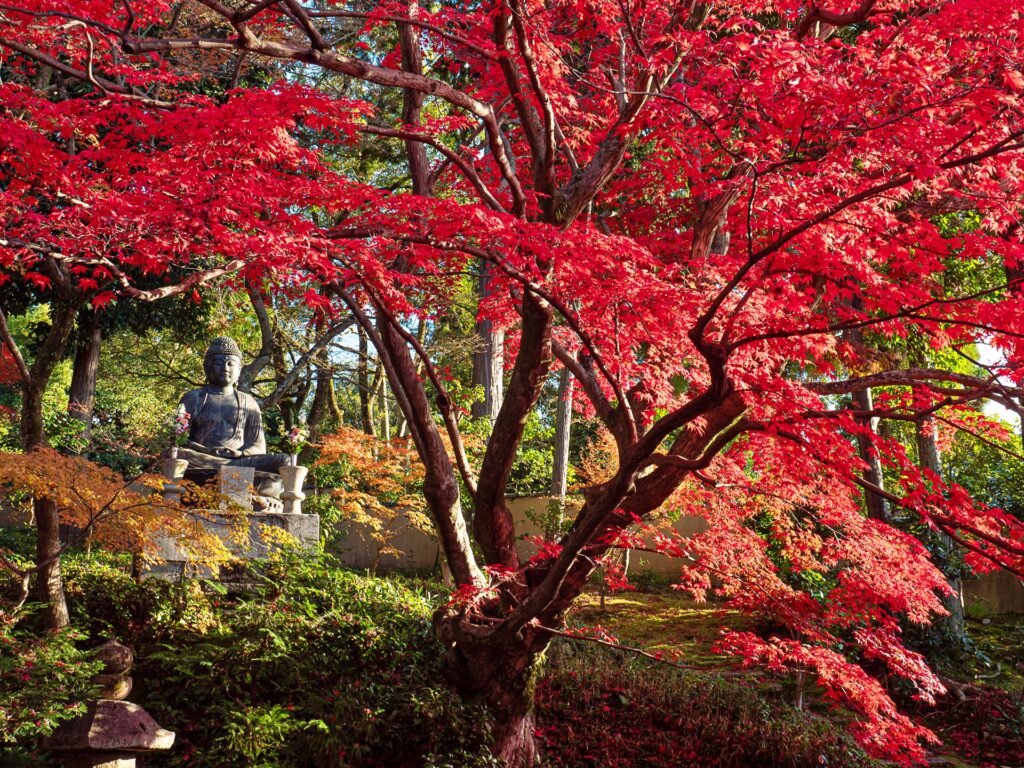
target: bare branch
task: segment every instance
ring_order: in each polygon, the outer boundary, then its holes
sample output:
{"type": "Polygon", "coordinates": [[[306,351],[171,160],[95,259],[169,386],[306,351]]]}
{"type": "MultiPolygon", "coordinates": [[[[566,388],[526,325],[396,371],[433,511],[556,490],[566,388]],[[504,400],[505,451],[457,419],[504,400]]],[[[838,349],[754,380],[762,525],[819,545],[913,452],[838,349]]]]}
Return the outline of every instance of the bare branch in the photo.
{"type": "Polygon", "coordinates": [[[328,11],[307,12],[310,17],[315,18],[338,17],[336,18],[376,19],[403,24],[408,24],[437,34],[443,38],[462,46],[488,60],[495,61],[498,57],[493,51],[489,51],[471,42],[465,38],[450,32],[436,25],[417,19],[393,15],[372,14],[365,12],[332,10],[328,11]]]}
{"type": "Polygon", "coordinates": [[[449,162],[457,166],[467,180],[471,183],[488,207],[500,212],[506,212],[502,205],[484,184],[470,163],[432,136],[411,131],[385,128],[370,125],[360,126],[361,132],[379,136],[419,142],[431,146],[447,158],[449,162]]]}
{"type": "Polygon", "coordinates": [[[309,38],[314,49],[319,50],[323,50],[327,48],[326,42],[320,33],[310,19],[305,10],[296,0],[281,0],[293,14],[302,30],[309,38]]]}
{"type": "MultiPolygon", "coordinates": [[[[808,389],[817,393],[826,395],[845,394],[871,387],[886,386],[909,386],[937,381],[951,382],[983,390],[994,388],[993,381],[966,374],[962,374],[935,368],[910,368],[899,370],[885,371],[833,382],[810,382],[802,384],[808,389]]],[[[1013,387],[1005,387],[1006,391],[1013,396],[1024,395],[1024,389],[1013,387]]]]}
{"type": "Polygon", "coordinates": [[[355,323],[354,318],[346,318],[332,324],[318,337],[314,343],[294,364],[289,372],[279,383],[274,392],[259,401],[264,408],[276,404],[296,382],[304,369],[308,367],[315,356],[328,346],[338,335],[355,323]]]}
{"type": "Polygon", "coordinates": [[[0,47],[6,47],[78,80],[90,83],[106,94],[115,95],[139,101],[153,107],[162,109],[172,107],[172,103],[152,99],[138,94],[113,82],[97,76],[92,76],[90,72],[76,69],[55,58],[36,49],[4,38],[0,38],[0,47]]]}
{"type": "MultiPolygon", "coordinates": [[[[266,9],[280,2],[282,0],[263,0],[253,7],[243,12],[238,13],[236,17],[237,22],[245,23],[266,9]]],[[[312,16],[317,14],[308,14],[312,16]]]]}
{"type": "Polygon", "coordinates": [[[139,289],[133,286],[123,272],[107,260],[103,260],[106,266],[111,269],[121,286],[121,292],[129,297],[142,301],[151,302],[186,293],[201,285],[236,272],[246,265],[245,260],[237,259],[227,263],[222,267],[210,269],[194,273],[179,283],[158,288],[146,290],[139,289]]]}

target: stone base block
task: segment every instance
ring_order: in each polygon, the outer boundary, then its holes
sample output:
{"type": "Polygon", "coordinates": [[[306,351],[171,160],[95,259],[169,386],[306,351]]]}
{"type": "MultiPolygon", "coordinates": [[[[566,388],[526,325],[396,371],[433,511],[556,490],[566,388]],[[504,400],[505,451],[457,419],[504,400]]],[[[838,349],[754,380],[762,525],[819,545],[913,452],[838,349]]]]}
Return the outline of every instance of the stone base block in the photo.
{"type": "Polygon", "coordinates": [[[61,760],[64,768],[137,768],[137,760],[135,755],[130,753],[103,754],[83,752],[67,753],[62,755],[61,760]]]}
{"type": "MultiPolygon", "coordinates": [[[[277,529],[291,535],[306,549],[313,549],[319,545],[319,515],[258,512],[237,513],[214,510],[190,510],[196,517],[196,524],[217,535],[236,556],[248,560],[260,560],[266,558],[273,543],[273,537],[264,535],[264,528],[277,529]]],[[[147,571],[147,575],[165,578],[177,578],[183,575],[207,577],[212,575],[208,568],[198,568],[194,565],[175,539],[169,536],[158,536],[156,542],[158,549],[156,554],[163,560],[162,564],[151,566],[147,571]]]]}

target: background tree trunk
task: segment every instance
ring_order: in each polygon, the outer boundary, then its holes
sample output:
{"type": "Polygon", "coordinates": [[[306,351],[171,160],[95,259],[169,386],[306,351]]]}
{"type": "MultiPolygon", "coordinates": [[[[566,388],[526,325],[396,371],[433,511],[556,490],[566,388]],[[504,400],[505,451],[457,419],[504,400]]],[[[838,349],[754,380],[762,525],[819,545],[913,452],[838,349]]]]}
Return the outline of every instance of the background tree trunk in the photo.
{"type": "Polygon", "coordinates": [[[551,490],[552,495],[565,499],[567,488],[567,482],[572,416],[572,405],[574,389],[573,379],[568,369],[563,368],[560,373],[559,378],[558,400],[556,414],[553,468],[551,490]]]}
{"type": "MultiPolygon", "coordinates": [[[[935,558],[937,567],[945,573],[955,593],[943,601],[951,615],[948,620],[953,622],[960,635],[964,632],[964,615],[961,590],[962,586],[959,577],[950,577],[951,557],[957,548],[955,543],[947,534],[939,534],[944,550],[943,556],[935,558]]],[[[919,457],[919,463],[922,468],[933,472],[940,477],[942,476],[941,453],[936,440],[935,421],[931,418],[923,418],[917,426],[915,434],[919,457]]]]}
{"type": "MultiPolygon", "coordinates": [[[[858,435],[857,439],[859,452],[862,459],[868,466],[863,475],[866,481],[884,489],[884,478],[881,460],[874,449],[874,442],[870,436],[858,435]]],[[[865,501],[869,517],[873,519],[891,523],[891,517],[885,501],[882,497],[869,491],[865,491],[865,501]]],[[[873,402],[872,393],[870,387],[855,391],[852,396],[854,405],[857,410],[868,411],[873,411],[873,402]]],[[[877,434],[879,422],[877,417],[868,417],[865,421],[872,434],[877,434]]]]}
{"type": "Polygon", "coordinates": [[[71,416],[83,422],[82,436],[89,437],[95,402],[96,383],[102,342],[102,329],[98,320],[93,312],[84,312],[79,314],[81,339],[75,356],[69,395],[68,411],[71,416]]]}
{"type": "MultiPolygon", "coordinates": [[[[503,378],[504,372],[504,332],[495,329],[490,319],[479,319],[476,324],[477,346],[473,356],[473,366],[472,379],[474,386],[482,387],[483,391],[482,399],[473,403],[471,411],[474,418],[488,418],[493,424],[501,407],[504,394],[503,378]]],[[[490,295],[491,272],[492,266],[482,263],[478,285],[478,295],[481,300],[490,295]]]]}
{"type": "Polygon", "coordinates": [[[388,399],[388,391],[387,376],[381,375],[380,379],[381,381],[379,391],[379,406],[381,417],[381,439],[388,443],[391,438],[390,413],[388,399]]]}
{"type": "MultiPolygon", "coordinates": [[[[942,545],[937,557],[933,550],[933,561],[946,577],[953,594],[943,598],[943,604],[951,614],[947,617],[936,617],[935,622],[947,624],[948,633],[963,645],[967,640],[962,592],[962,584],[953,562],[953,557],[957,550],[957,545],[946,533],[939,533],[938,537],[942,545]]],[[[926,416],[916,424],[915,439],[918,451],[919,466],[934,473],[941,478],[942,474],[941,452],[937,442],[936,423],[933,417],[926,416]]],[[[927,355],[920,355],[917,362],[922,365],[928,365],[927,355]]]]}
{"type": "Polygon", "coordinates": [[[273,325],[266,307],[260,287],[251,281],[247,281],[246,288],[253,310],[259,324],[261,341],[260,350],[250,362],[242,366],[237,384],[237,388],[242,392],[251,393],[256,379],[263,369],[274,361],[277,351],[277,340],[274,333],[273,325]]]}
{"type": "Polygon", "coordinates": [[[315,446],[323,435],[340,425],[340,411],[338,407],[334,386],[333,369],[330,365],[316,365],[316,383],[313,397],[306,423],[309,430],[309,444],[301,451],[300,462],[304,464],[310,459],[315,446]]]}
{"type": "Polygon", "coordinates": [[[369,356],[368,341],[366,333],[360,326],[358,338],[359,342],[359,357],[357,363],[357,386],[360,408],[360,423],[362,431],[367,434],[374,435],[371,410],[371,398],[368,360],[369,356]]]}
{"type": "MultiPolygon", "coordinates": [[[[29,380],[23,383],[20,438],[23,450],[27,452],[46,445],[43,412],[43,397],[55,367],[65,352],[78,309],[79,304],[63,303],[56,300],[51,304],[52,322],[43,344],[39,348],[30,370],[29,380]]],[[[54,501],[36,498],[33,503],[37,530],[36,561],[38,599],[44,604],[43,617],[44,625],[50,629],[59,629],[70,625],[70,620],[63,588],[63,582],[59,556],[61,550],[59,509],[54,501]]]]}

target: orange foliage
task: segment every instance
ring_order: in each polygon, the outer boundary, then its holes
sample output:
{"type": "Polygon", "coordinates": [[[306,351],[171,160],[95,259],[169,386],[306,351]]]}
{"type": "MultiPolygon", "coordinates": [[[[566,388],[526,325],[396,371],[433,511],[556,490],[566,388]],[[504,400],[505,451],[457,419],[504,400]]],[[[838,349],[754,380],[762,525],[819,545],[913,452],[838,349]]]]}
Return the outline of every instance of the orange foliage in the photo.
{"type": "Polygon", "coordinates": [[[167,502],[158,492],[165,481],[159,476],[146,476],[130,483],[113,471],[81,457],[64,455],[48,447],[40,447],[28,453],[0,453],[0,489],[13,493],[25,493],[36,499],[52,501],[57,505],[62,523],[85,531],[92,542],[113,550],[137,552],[155,560],[156,539],[159,533],[174,538],[203,564],[215,567],[228,559],[229,553],[220,539],[207,531],[179,506],[167,502]]]}
{"type": "Polygon", "coordinates": [[[585,487],[602,484],[612,478],[618,466],[617,452],[615,443],[611,434],[606,428],[602,427],[594,438],[583,451],[579,462],[576,468],[577,483],[573,490],[578,491],[585,487]]]}
{"type": "Polygon", "coordinates": [[[340,463],[344,470],[342,485],[334,489],[333,494],[339,509],[347,519],[363,527],[377,548],[374,566],[383,554],[401,554],[391,543],[404,521],[414,528],[433,535],[433,528],[421,490],[424,477],[424,468],[415,451],[400,440],[386,442],[357,430],[342,427],[335,433],[323,437],[317,466],[340,463]]]}

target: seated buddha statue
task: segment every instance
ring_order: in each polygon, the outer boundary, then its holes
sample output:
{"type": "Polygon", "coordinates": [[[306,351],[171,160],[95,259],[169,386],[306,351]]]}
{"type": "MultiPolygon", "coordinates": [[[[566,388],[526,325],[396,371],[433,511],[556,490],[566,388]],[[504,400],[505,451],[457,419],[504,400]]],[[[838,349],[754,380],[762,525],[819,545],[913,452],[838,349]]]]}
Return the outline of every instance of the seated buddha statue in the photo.
{"type": "Polygon", "coordinates": [[[258,495],[279,498],[282,488],[279,470],[289,462],[287,454],[267,454],[260,407],[252,396],[236,388],[241,369],[241,352],[236,342],[228,337],[217,337],[210,345],[204,356],[205,386],[185,393],[180,404],[189,415],[189,439],[184,447],[178,449],[178,457],[189,461],[185,477],[196,482],[204,482],[213,477],[222,466],[253,467],[256,471],[255,487],[258,495]]]}

